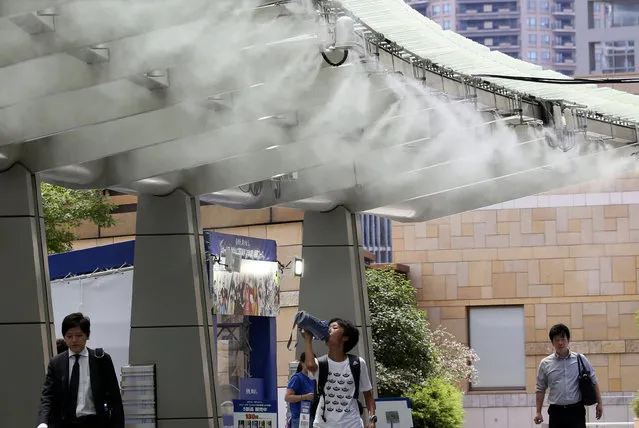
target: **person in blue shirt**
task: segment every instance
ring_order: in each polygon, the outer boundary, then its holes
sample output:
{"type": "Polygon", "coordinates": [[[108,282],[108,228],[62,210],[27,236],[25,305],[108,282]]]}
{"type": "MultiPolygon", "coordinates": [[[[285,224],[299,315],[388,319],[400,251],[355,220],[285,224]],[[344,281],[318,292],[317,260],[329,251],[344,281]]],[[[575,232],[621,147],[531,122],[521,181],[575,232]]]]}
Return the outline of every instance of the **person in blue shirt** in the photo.
{"type": "MultiPolygon", "coordinates": [[[[290,411],[291,415],[290,424],[290,428],[299,428],[300,421],[301,405],[301,401],[308,401],[310,405],[313,400],[315,388],[315,380],[310,379],[308,371],[304,363],[305,361],[305,353],[302,353],[300,356],[296,374],[292,376],[288,383],[285,395],[285,401],[290,402],[290,411]]],[[[310,425],[312,428],[312,421],[310,421],[310,425]]]]}

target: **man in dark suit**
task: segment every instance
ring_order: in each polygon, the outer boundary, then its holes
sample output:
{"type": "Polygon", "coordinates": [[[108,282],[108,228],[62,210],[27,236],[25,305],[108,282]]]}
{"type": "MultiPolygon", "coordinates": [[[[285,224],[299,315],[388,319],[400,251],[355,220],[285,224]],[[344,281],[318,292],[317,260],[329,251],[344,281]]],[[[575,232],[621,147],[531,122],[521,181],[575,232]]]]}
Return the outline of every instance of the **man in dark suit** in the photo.
{"type": "Polygon", "coordinates": [[[64,318],[62,325],[62,332],[69,349],[52,358],[49,365],[41,396],[38,428],[124,428],[124,418],[123,407],[117,378],[111,357],[103,352],[97,352],[85,346],[90,334],[90,320],[81,313],[73,313],[64,318]]]}

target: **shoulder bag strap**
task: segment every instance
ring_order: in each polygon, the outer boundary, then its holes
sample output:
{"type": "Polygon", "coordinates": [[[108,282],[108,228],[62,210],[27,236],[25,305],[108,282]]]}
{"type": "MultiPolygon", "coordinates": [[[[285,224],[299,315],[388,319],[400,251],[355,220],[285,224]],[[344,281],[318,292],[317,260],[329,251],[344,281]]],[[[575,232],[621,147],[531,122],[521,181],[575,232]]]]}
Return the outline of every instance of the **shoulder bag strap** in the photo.
{"type": "Polygon", "coordinates": [[[586,369],[584,362],[583,362],[581,354],[577,354],[578,362],[578,366],[579,376],[583,376],[581,375],[586,374],[590,375],[586,369]]]}

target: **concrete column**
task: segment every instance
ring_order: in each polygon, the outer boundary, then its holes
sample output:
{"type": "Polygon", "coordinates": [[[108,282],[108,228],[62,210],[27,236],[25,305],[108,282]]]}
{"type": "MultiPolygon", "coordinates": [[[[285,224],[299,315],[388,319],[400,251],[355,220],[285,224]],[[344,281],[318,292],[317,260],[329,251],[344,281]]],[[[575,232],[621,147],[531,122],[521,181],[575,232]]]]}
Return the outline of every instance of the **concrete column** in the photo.
{"type": "Polygon", "coordinates": [[[215,386],[215,371],[214,336],[206,276],[203,240],[200,222],[200,201],[179,190],[166,197],[142,195],[138,202],[130,345],[130,364],[156,364],[158,423],[158,428],[210,428],[218,425],[215,386]]]}
{"type": "Polygon", "coordinates": [[[0,384],[0,427],[36,426],[39,398],[48,362],[53,355],[54,333],[46,247],[40,193],[39,180],[21,165],[15,165],[10,169],[0,173],[0,283],[0,337],[4,345],[0,357],[2,377],[0,384]]]}
{"type": "MultiPolygon", "coordinates": [[[[357,349],[353,350],[367,361],[374,389],[376,393],[374,362],[368,300],[365,278],[363,251],[361,244],[361,226],[359,220],[359,215],[351,213],[341,206],[327,213],[305,212],[303,224],[303,247],[302,254],[305,264],[305,271],[300,283],[299,308],[307,311],[322,319],[337,317],[353,321],[360,330],[360,339],[357,349]]],[[[319,356],[327,351],[324,344],[316,342],[313,349],[319,356]]],[[[303,344],[299,343],[298,354],[302,352],[303,344]]]]}

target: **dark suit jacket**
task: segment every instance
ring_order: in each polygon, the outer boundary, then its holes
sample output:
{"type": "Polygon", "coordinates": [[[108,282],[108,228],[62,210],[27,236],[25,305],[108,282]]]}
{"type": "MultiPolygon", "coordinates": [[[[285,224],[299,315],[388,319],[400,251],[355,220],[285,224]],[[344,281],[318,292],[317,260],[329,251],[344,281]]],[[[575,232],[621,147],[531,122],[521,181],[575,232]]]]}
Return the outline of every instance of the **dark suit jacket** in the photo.
{"type": "MultiPolygon", "coordinates": [[[[111,357],[106,352],[102,358],[96,358],[94,350],[87,348],[89,353],[89,366],[91,385],[91,390],[97,415],[101,422],[101,426],[111,428],[124,428],[124,412],[117,378],[111,357]],[[105,403],[110,413],[110,418],[105,409],[105,403]]],[[[51,428],[64,427],[65,411],[69,394],[69,351],[66,351],[52,358],[49,363],[46,377],[41,395],[41,401],[38,418],[38,424],[45,423],[51,428]]]]}

